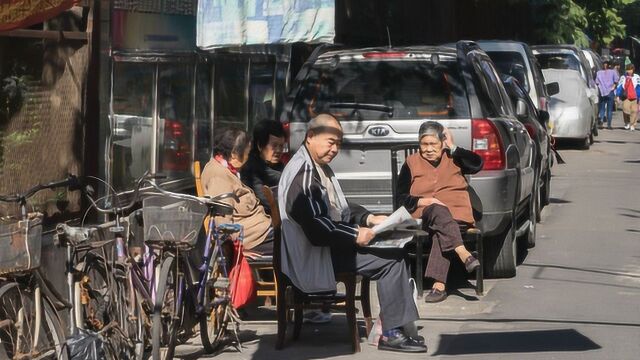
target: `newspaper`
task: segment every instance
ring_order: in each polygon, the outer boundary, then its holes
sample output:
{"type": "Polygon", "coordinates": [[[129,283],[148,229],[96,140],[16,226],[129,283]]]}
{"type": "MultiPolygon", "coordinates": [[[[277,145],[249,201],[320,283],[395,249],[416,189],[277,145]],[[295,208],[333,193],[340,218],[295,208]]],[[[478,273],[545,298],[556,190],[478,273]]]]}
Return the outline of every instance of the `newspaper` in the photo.
{"type": "Polygon", "coordinates": [[[420,221],[413,219],[408,211],[403,207],[402,206],[381,223],[371,228],[376,235],[373,240],[369,243],[368,247],[381,248],[401,248],[414,239],[415,232],[407,229],[407,227],[412,226],[419,225],[420,221]]]}

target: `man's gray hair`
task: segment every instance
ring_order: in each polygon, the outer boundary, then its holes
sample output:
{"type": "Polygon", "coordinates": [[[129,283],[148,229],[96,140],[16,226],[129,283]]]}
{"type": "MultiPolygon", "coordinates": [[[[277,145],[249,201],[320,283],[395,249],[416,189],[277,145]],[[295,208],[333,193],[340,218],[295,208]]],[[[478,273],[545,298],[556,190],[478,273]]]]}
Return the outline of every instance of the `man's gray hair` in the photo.
{"type": "Polygon", "coordinates": [[[419,141],[426,135],[436,136],[440,141],[445,141],[444,126],[437,122],[433,121],[427,121],[420,125],[419,132],[419,141]]]}
{"type": "Polygon", "coordinates": [[[310,134],[317,134],[327,132],[335,133],[339,133],[339,135],[342,135],[342,128],[340,123],[333,115],[324,113],[318,115],[309,121],[307,128],[307,136],[310,134]],[[337,127],[335,126],[337,123],[337,127]]]}

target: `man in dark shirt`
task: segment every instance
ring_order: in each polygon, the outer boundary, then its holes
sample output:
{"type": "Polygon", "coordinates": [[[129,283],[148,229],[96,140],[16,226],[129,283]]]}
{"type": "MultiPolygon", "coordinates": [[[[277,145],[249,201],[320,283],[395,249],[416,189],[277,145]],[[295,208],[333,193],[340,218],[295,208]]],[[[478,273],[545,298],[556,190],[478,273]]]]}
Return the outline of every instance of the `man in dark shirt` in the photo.
{"type": "Polygon", "coordinates": [[[338,153],[342,140],[342,129],[339,123],[332,115],[318,115],[309,124],[304,146],[297,152],[284,169],[278,188],[279,194],[279,205],[282,210],[282,270],[291,280],[295,286],[308,293],[335,291],[335,272],[355,272],[376,281],[381,311],[383,334],[377,347],[381,350],[408,352],[427,352],[423,341],[406,336],[403,327],[412,324],[419,316],[413,299],[408,270],[402,249],[395,251],[388,249],[375,250],[366,246],[375,236],[369,226],[377,224],[385,218],[373,215],[361,207],[348,204],[334,174],[328,165],[338,153]]]}

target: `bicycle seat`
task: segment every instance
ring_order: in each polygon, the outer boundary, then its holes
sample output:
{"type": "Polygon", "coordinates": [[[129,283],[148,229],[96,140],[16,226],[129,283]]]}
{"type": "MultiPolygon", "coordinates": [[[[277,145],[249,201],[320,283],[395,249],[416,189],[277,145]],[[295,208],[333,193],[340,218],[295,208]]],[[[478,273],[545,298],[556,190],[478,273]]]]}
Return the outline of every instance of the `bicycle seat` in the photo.
{"type": "Polygon", "coordinates": [[[240,232],[242,229],[242,225],[238,224],[219,224],[221,225],[217,225],[217,230],[220,232],[227,234],[231,234],[240,232]]]}
{"type": "Polygon", "coordinates": [[[97,230],[96,228],[84,227],[76,227],[70,226],[66,224],[61,223],[56,226],[56,233],[54,236],[54,244],[58,246],[65,246],[69,243],[76,245],[88,241],[93,235],[97,230]]]}

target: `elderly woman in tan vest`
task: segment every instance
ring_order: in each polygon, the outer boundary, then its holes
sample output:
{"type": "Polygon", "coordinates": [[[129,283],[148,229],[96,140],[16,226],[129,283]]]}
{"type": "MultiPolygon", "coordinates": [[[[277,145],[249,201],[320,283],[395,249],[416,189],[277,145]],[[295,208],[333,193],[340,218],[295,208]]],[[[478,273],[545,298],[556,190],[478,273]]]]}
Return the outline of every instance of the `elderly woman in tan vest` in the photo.
{"type": "Polygon", "coordinates": [[[419,152],[408,157],[399,174],[397,193],[401,202],[415,218],[422,218],[423,227],[430,235],[432,245],[425,276],[434,280],[433,287],[425,297],[425,302],[440,302],[446,298],[445,285],[450,264],[449,257],[454,254],[464,263],[467,271],[472,272],[480,265],[478,261],[463,245],[460,229],[461,225],[472,225],[474,221],[473,214],[464,174],[472,174],[481,170],[483,163],[481,157],[471,151],[455,146],[449,131],[437,122],[429,121],[422,124],[419,130],[419,152]]]}
{"type": "Polygon", "coordinates": [[[201,176],[204,193],[213,197],[223,193],[234,192],[239,198],[239,202],[228,200],[234,208],[233,214],[225,217],[219,217],[215,219],[216,223],[236,223],[243,226],[244,234],[244,249],[262,255],[271,255],[273,251],[273,234],[270,217],[266,213],[252,189],[243,184],[240,179],[240,170],[248,159],[251,143],[249,136],[242,130],[229,128],[219,130],[214,140],[214,156],[206,165],[201,176]]]}

